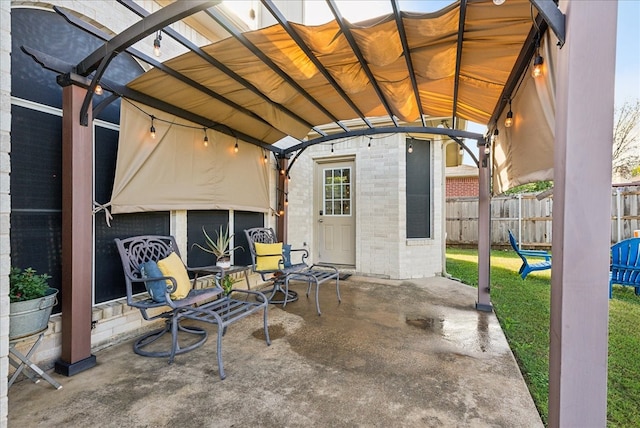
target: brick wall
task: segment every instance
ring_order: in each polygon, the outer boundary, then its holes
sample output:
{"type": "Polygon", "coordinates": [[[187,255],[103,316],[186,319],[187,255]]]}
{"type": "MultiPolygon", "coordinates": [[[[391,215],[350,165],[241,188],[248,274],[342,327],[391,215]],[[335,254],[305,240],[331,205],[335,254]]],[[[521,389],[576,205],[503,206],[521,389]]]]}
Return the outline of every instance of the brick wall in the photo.
{"type": "Polygon", "coordinates": [[[333,143],[335,153],[331,154],[331,144],[308,147],[297,160],[291,171],[291,180],[289,184],[289,205],[288,240],[295,248],[307,243],[311,261],[317,261],[315,253],[317,244],[315,235],[317,227],[314,204],[314,178],[316,160],[346,157],[355,159],[356,266],[355,273],[394,279],[429,277],[442,273],[443,218],[442,213],[443,193],[442,146],[437,143],[432,144],[432,239],[406,239],[405,193],[406,189],[405,134],[395,134],[386,137],[373,139],[371,148],[367,149],[368,137],[361,137],[333,143]]]}
{"type": "Polygon", "coordinates": [[[478,177],[450,177],[446,179],[446,198],[455,197],[478,196],[479,188],[479,184],[478,177]]]}

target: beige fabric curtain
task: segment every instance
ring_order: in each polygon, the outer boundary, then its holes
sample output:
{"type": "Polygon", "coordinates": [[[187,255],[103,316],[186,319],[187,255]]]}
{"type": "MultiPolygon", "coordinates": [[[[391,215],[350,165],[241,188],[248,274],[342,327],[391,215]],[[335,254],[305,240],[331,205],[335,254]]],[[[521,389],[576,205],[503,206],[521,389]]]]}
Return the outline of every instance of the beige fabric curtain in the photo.
{"type": "Polygon", "coordinates": [[[537,181],[553,179],[555,110],[555,72],[554,67],[557,50],[555,40],[547,33],[541,44],[541,54],[544,59],[543,76],[534,79],[531,74],[531,66],[525,73],[524,79],[512,101],[512,110],[515,124],[509,128],[504,128],[504,121],[509,108],[505,109],[498,122],[499,135],[497,141],[493,145],[493,194],[499,194],[515,186],[537,181]]]}
{"type": "Polygon", "coordinates": [[[232,209],[267,213],[269,209],[268,166],[263,161],[264,156],[263,149],[238,140],[239,150],[236,154],[234,150],[236,139],[207,129],[208,147],[204,145],[204,129],[195,124],[175,117],[147,106],[123,100],[121,107],[120,132],[114,186],[111,200],[112,212],[116,214],[147,211],[232,209]],[[150,133],[151,115],[155,116],[156,139],[152,139],[150,133]]]}

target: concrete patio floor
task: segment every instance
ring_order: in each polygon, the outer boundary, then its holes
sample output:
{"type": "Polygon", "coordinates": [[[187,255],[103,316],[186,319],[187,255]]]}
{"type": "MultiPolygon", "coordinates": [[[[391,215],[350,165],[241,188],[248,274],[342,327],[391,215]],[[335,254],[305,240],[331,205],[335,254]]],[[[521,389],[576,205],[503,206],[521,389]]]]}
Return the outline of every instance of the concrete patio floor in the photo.
{"type": "Polygon", "coordinates": [[[194,427],[273,427],[343,426],[354,427],[543,427],[542,423],[495,315],[474,310],[476,289],[444,278],[392,281],[352,276],[341,283],[342,303],[338,305],[333,285],[323,284],[320,297],[322,316],[316,315],[314,299],[304,297],[304,284],[293,285],[302,297],[285,307],[270,305],[269,321],[272,346],[266,346],[261,326],[261,315],[256,314],[229,327],[223,341],[224,366],[228,378],[220,380],[216,363],[215,326],[209,326],[209,340],[201,348],[177,357],[174,365],[168,365],[166,359],[146,358],[132,353],[132,340],[96,352],[98,364],[92,369],[69,378],[52,374],[64,387],[57,391],[45,381],[35,384],[28,380],[16,383],[9,390],[9,427],[159,427],[188,425],[194,427]]]}

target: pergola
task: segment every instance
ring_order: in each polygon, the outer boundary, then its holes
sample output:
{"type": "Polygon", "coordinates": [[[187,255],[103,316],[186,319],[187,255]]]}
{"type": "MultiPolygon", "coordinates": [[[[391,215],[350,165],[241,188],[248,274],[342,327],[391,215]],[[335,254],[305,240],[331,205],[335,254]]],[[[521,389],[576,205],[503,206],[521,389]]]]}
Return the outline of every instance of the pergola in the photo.
{"type": "MultiPolygon", "coordinates": [[[[90,352],[90,293],[85,284],[91,283],[91,216],[84,207],[91,202],[91,187],[85,178],[91,175],[91,115],[120,96],[186,120],[201,127],[253,144],[274,154],[285,175],[306,147],[340,138],[394,132],[422,133],[449,136],[471,154],[480,169],[478,310],[491,310],[489,268],[490,180],[498,162],[504,181],[493,186],[506,186],[551,170],[555,184],[550,365],[550,426],[606,425],[608,295],[606,286],[610,236],[609,205],[616,14],[616,3],[602,1],[578,2],[543,0],[461,0],[434,14],[401,13],[397,0],[392,0],[393,14],[354,25],[344,20],[334,0],[326,0],[336,19],[315,28],[289,22],[271,0],[261,2],[278,24],[257,31],[241,32],[215,7],[219,1],[177,1],[151,14],[130,0],[118,2],[140,16],[141,20],[113,38],[60,9],[55,9],[71,23],[104,40],[104,44],[77,64],[69,64],[28,47],[22,48],[45,67],[58,73],[63,90],[63,274],[64,278],[63,371],[73,374],[96,363],[90,352]],[[557,63],[547,71],[555,89],[554,124],[541,117],[530,118],[527,134],[512,134],[509,142],[492,138],[502,133],[504,117],[532,62],[536,62],[544,39],[557,41],[557,63]],[[196,13],[228,31],[232,37],[198,48],[168,25],[196,13]],[[131,47],[146,36],[161,32],[186,47],[189,52],[162,63],[131,47]],[[154,67],[132,82],[107,81],[103,76],[114,56],[125,52],[154,67]],[[520,147],[532,143],[526,138],[537,132],[553,140],[553,158],[544,150],[536,162],[525,158],[520,147]],[[489,134],[485,136],[458,129],[461,118],[488,125],[489,134]],[[92,97],[98,84],[113,95],[92,108],[92,97]],[[430,127],[429,117],[452,117],[452,128],[430,127]],[[510,162],[521,165],[516,175],[508,176],[510,162]],[[287,146],[275,144],[287,136],[297,141],[287,146]],[[472,151],[467,141],[476,141],[478,158],[472,151]],[[338,132],[328,133],[322,129],[331,123],[338,132]],[[385,117],[382,127],[373,118],[385,117]]],[[[541,97],[519,98],[523,110],[541,97]]]]}

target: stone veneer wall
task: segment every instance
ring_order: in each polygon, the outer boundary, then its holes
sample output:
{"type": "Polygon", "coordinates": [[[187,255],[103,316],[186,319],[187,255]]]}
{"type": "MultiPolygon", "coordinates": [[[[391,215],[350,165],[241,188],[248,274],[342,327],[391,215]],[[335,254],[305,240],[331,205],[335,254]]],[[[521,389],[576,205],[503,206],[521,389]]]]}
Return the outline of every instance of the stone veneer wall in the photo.
{"type": "Polygon", "coordinates": [[[313,199],[315,159],[328,158],[355,157],[356,266],[354,271],[361,275],[398,279],[429,277],[442,274],[443,230],[443,190],[442,144],[439,139],[433,139],[431,155],[432,205],[431,219],[432,237],[425,239],[406,239],[406,185],[405,134],[396,134],[372,140],[371,149],[366,149],[369,139],[365,137],[354,138],[347,141],[335,140],[333,156],[330,143],[307,148],[294,165],[290,173],[289,197],[288,242],[300,249],[305,242],[312,261],[316,261],[314,252],[316,248],[314,233],[316,226],[313,199]]]}

